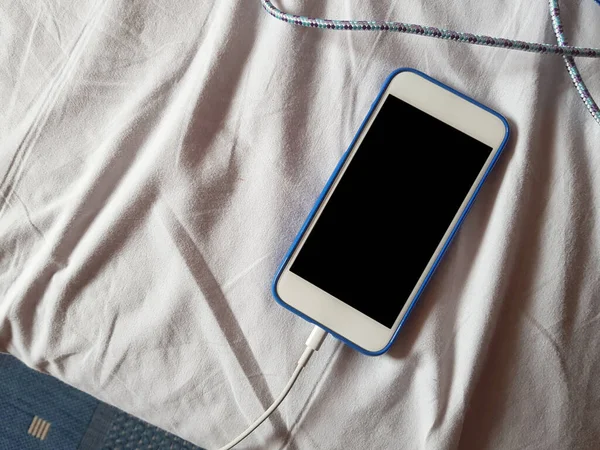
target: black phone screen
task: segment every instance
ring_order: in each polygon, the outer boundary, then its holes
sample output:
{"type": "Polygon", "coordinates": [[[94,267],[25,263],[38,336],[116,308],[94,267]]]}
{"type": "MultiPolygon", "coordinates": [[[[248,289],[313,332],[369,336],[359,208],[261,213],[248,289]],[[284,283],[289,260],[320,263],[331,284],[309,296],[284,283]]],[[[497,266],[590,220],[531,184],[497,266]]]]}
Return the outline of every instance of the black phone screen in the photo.
{"type": "Polygon", "coordinates": [[[490,154],[492,148],[399,99],[389,95],[385,101],[291,267],[292,272],[385,326],[391,328],[490,154]]]}

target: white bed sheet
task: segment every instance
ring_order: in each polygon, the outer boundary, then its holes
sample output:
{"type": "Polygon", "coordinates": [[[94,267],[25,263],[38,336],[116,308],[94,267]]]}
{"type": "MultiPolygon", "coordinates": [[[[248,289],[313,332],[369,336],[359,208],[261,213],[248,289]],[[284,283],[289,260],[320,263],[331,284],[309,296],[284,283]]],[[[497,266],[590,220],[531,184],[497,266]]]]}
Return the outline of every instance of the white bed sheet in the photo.
{"type": "MultiPolygon", "coordinates": [[[[231,440],[273,400],[290,376],[311,326],[274,303],[269,286],[277,267],[323,185],[362,120],[386,76],[398,66],[416,67],[505,114],[512,123],[513,136],[422,300],[388,355],[368,358],[329,338],[280,409],[239,448],[342,449],[449,448],[597,448],[600,441],[600,277],[599,272],[600,132],[572,88],[561,59],[458,44],[412,36],[320,31],[293,27],[265,15],[258,0],[218,1],[17,0],[0,5],[0,349],[97,397],[205,447],[214,448],[231,440]]],[[[546,2],[297,1],[285,0],[278,4],[299,13],[340,18],[390,18],[504,36],[553,42],[546,2]]],[[[600,44],[600,9],[591,2],[565,2],[565,24],[574,44],[600,44]]],[[[580,62],[593,92],[600,93],[597,61],[580,62]]]]}

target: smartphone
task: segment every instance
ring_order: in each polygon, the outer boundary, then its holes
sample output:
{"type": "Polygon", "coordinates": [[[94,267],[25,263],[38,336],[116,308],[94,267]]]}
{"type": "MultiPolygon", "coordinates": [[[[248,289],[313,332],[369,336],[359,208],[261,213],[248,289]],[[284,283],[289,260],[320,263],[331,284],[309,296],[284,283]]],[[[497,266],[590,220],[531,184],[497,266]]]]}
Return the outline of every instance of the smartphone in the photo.
{"type": "Polygon", "coordinates": [[[508,123],[501,115],[418,71],[411,69],[400,69],[389,76],[349,148],[342,158],[279,268],[273,284],[273,294],[280,304],[313,323],[365,354],[374,355],[382,354],[389,348],[432,275],[506,143],[509,135],[508,123]]]}

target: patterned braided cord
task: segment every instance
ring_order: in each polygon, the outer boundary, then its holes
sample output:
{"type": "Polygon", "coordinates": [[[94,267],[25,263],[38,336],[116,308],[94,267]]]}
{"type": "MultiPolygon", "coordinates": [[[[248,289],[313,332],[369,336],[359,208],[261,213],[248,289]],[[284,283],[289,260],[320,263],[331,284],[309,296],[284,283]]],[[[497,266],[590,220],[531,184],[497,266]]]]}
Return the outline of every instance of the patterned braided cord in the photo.
{"type": "MultiPolygon", "coordinates": [[[[586,107],[598,124],[600,125],[600,110],[587,88],[581,76],[578,68],[573,57],[571,56],[563,55],[564,60],[569,74],[580,96],[586,107]]],[[[558,0],[549,0],[549,4],[551,13],[552,24],[557,40],[559,46],[563,47],[569,45],[564,34],[564,31],[560,16],[560,10],[558,0]]],[[[600,2],[600,0],[595,1],[600,2]]]]}
{"type": "MultiPolygon", "coordinates": [[[[267,12],[274,17],[290,24],[313,28],[354,31],[382,31],[406,33],[448,40],[475,45],[479,45],[544,54],[559,55],[563,57],[570,75],[586,107],[590,112],[595,120],[600,124],[600,111],[582,79],[573,57],[600,58],[600,48],[589,48],[569,46],[565,37],[561,22],[558,0],[549,0],[551,17],[558,44],[535,43],[468,33],[432,27],[394,21],[337,20],[306,17],[287,13],[274,6],[271,0],[261,0],[262,5],[267,12]]],[[[600,4],[600,0],[595,1],[600,4]]]]}

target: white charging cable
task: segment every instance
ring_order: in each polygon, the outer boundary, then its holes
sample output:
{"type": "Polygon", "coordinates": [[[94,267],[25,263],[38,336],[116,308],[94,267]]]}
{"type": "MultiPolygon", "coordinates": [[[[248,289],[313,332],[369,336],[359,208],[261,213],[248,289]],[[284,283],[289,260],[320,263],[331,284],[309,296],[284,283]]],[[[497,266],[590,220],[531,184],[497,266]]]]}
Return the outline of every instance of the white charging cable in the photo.
{"type": "Polygon", "coordinates": [[[281,393],[269,408],[242,433],[235,439],[228,444],[220,448],[220,450],[229,450],[239,443],[255,430],[259,426],[275,411],[285,398],[295,383],[303,369],[311,358],[312,354],[320,349],[321,345],[327,336],[327,332],[315,325],[306,342],[306,348],[301,356],[291,377],[281,393]]]}

